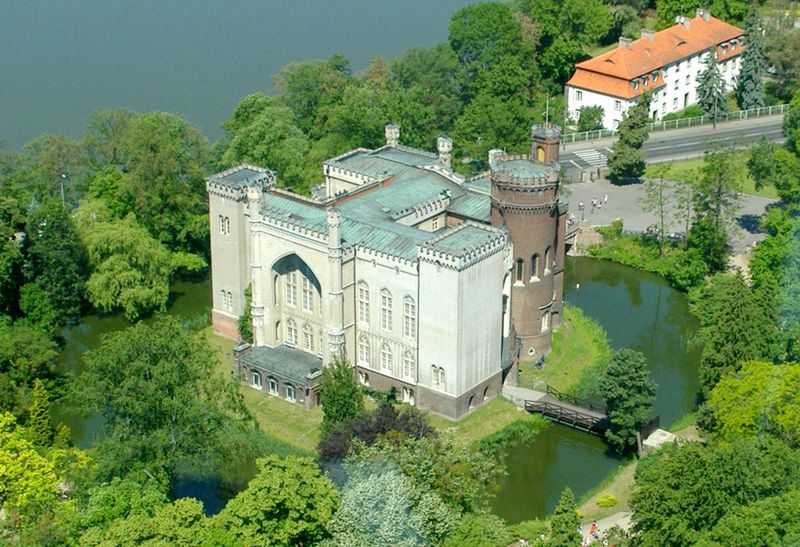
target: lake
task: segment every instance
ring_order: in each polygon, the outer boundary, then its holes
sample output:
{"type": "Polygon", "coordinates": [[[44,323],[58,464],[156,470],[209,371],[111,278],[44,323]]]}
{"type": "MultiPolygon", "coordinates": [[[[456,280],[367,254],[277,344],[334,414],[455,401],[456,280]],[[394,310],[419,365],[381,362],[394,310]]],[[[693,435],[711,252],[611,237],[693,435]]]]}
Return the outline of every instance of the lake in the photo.
{"type": "Polygon", "coordinates": [[[166,111],[180,113],[199,126],[212,141],[221,136],[220,128],[242,96],[258,91],[272,92],[272,76],[289,62],[325,58],[337,52],[347,56],[355,70],[365,67],[373,57],[394,57],[413,46],[431,46],[447,40],[449,17],[470,0],[263,0],[259,1],[85,0],[78,2],[1,0],[0,5],[0,139],[13,150],[42,133],[61,133],[78,138],[92,111],[107,108],[125,108],[137,111],[166,111]]]}

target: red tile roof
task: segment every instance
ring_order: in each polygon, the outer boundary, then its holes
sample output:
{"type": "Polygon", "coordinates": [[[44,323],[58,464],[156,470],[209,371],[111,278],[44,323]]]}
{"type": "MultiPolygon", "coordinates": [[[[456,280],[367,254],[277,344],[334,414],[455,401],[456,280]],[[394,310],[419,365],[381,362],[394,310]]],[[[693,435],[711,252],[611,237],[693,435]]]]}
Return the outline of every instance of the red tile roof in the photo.
{"type": "MultiPolygon", "coordinates": [[[[594,90],[611,95],[629,98],[646,91],[641,84],[635,92],[629,82],[636,78],[658,71],[665,66],[743,35],[744,31],[737,27],[710,16],[706,19],[701,15],[687,20],[687,24],[680,23],[653,34],[653,38],[643,37],[631,42],[630,48],[622,44],[615,49],[576,65],[576,72],[566,85],[594,90]],[[623,84],[629,88],[623,90],[623,84]]],[[[717,56],[726,59],[740,53],[742,48],[741,43],[736,49],[723,56],[717,47],[717,56]]]]}

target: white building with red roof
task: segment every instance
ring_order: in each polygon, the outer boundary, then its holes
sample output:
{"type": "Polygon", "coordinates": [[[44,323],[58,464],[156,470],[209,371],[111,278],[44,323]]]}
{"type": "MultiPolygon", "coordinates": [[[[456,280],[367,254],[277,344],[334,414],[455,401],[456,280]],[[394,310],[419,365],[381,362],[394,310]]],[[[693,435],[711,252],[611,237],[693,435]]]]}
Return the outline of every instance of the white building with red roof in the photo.
{"type": "Polygon", "coordinates": [[[636,40],[620,38],[618,47],[601,55],[577,64],[575,73],[567,83],[565,90],[570,116],[577,121],[580,108],[586,106],[601,106],[604,112],[603,125],[609,129],[616,129],[630,106],[646,91],[654,92],[649,112],[653,120],[659,120],[665,115],[682,109],[697,101],[696,84],[698,75],[705,68],[704,61],[712,48],[716,49],[719,68],[728,88],[734,87],[741,63],[739,58],[743,50],[743,30],[711,16],[708,10],[698,9],[694,18],[678,17],[674,26],[657,32],[643,30],[640,38],[636,40]]]}

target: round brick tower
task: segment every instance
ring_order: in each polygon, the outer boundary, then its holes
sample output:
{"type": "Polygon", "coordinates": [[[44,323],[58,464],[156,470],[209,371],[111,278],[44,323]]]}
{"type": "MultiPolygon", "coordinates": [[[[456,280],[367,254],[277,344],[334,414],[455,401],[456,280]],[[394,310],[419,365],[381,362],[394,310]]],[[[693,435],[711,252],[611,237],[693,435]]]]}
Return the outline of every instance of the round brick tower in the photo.
{"type": "Polygon", "coordinates": [[[552,329],[560,323],[563,301],[563,277],[566,204],[559,200],[560,167],[558,160],[560,127],[548,125],[533,125],[531,136],[531,153],[527,155],[508,155],[500,151],[490,151],[491,205],[492,224],[497,227],[506,226],[513,244],[514,260],[510,273],[511,295],[511,316],[516,334],[521,343],[520,360],[536,360],[550,352],[552,329]]]}

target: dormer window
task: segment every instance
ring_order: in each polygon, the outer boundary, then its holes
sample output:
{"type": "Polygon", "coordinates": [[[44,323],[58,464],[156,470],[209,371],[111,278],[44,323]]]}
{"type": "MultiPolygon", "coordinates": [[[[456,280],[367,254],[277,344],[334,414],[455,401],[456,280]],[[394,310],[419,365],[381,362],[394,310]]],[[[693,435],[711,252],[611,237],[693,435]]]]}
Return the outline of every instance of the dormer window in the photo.
{"type": "Polygon", "coordinates": [[[730,47],[731,45],[731,51],[734,51],[736,47],[736,41],[731,41],[730,47]]]}
{"type": "Polygon", "coordinates": [[[722,44],[721,47],[722,54],[725,55],[727,52],[727,46],[726,44],[722,44]]]}
{"type": "Polygon", "coordinates": [[[634,80],[633,83],[633,89],[636,90],[639,88],[639,82],[638,80],[634,80]]]}
{"type": "Polygon", "coordinates": [[[658,82],[659,78],[659,73],[657,72],[653,74],[653,80],[654,82],[658,82]]]}
{"type": "Polygon", "coordinates": [[[644,79],[643,77],[643,82],[644,86],[647,86],[649,82],[649,79],[645,77],[644,79]]]}

